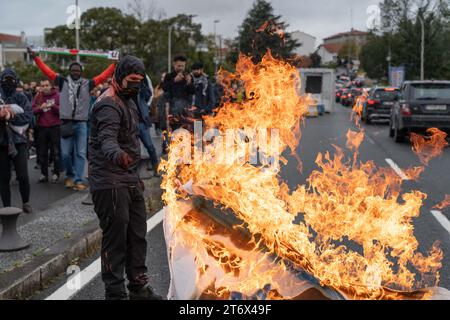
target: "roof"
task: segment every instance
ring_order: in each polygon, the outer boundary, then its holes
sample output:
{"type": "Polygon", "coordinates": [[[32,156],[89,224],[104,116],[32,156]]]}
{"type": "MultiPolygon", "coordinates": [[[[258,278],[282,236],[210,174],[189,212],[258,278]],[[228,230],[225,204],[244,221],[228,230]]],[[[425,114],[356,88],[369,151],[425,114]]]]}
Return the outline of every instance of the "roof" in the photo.
{"type": "Polygon", "coordinates": [[[19,44],[22,40],[21,36],[18,36],[6,34],[0,33],[0,43],[3,42],[19,42],[19,44]]]}
{"type": "Polygon", "coordinates": [[[349,32],[345,32],[336,34],[326,38],[323,40],[331,40],[333,39],[346,37],[353,36],[365,36],[369,34],[369,33],[362,31],[354,29],[353,29],[349,32]]]}
{"type": "Polygon", "coordinates": [[[413,81],[406,81],[403,83],[408,84],[450,84],[450,81],[448,80],[415,80],[413,81]]]}
{"type": "Polygon", "coordinates": [[[324,48],[330,53],[334,54],[339,53],[342,48],[343,48],[344,44],[340,43],[336,44],[323,44],[319,46],[319,50],[322,46],[324,48]]]}

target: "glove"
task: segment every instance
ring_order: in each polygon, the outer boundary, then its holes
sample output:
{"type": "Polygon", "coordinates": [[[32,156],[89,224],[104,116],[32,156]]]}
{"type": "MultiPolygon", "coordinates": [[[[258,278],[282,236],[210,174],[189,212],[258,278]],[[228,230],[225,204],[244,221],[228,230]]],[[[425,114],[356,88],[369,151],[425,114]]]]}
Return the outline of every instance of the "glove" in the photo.
{"type": "Polygon", "coordinates": [[[124,152],[120,154],[118,160],[119,164],[123,169],[128,170],[130,164],[132,163],[133,159],[125,152],[124,152]]]}
{"type": "Polygon", "coordinates": [[[32,47],[27,47],[27,51],[30,56],[30,58],[34,59],[33,60],[35,59],[37,55],[36,54],[31,48],[32,47]]]}

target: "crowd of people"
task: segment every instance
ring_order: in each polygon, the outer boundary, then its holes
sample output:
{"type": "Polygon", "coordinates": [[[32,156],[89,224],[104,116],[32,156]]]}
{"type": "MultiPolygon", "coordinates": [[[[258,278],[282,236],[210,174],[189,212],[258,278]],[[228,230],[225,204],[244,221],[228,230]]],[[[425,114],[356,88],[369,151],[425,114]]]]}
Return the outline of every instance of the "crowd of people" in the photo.
{"type": "MultiPolygon", "coordinates": [[[[2,171],[0,179],[0,191],[4,206],[11,206],[10,183],[12,171],[15,171],[22,198],[24,212],[29,213],[33,212],[30,202],[30,184],[27,165],[30,154],[34,151],[36,156],[35,169],[40,170],[41,174],[37,183],[59,183],[62,173],[65,173],[64,183],[65,187],[78,191],[86,190],[89,186],[85,174],[85,168],[88,162],[88,146],[92,105],[112,84],[112,77],[115,67],[114,62],[100,75],[92,79],[83,78],[83,66],[76,62],[70,64],[67,77],[56,73],[29,49],[29,53],[42,73],[42,78],[23,84],[13,70],[9,69],[4,70],[1,76],[0,92],[4,105],[16,104],[22,107],[24,114],[13,116],[11,109],[3,108],[0,114],[0,146],[2,146],[0,164],[2,171]],[[8,156],[8,130],[21,118],[26,128],[23,134],[13,131],[9,142],[15,146],[19,156],[13,159],[8,156]],[[7,116],[14,118],[11,122],[7,116]]],[[[138,88],[140,92],[135,99],[139,112],[139,137],[149,156],[148,170],[158,177],[159,158],[149,130],[153,125],[157,133],[163,134],[162,150],[164,155],[168,150],[169,132],[182,127],[191,130],[195,120],[201,120],[202,116],[211,114],[225,93],[220,81],[213,81],[205,74],[203,64],[199,62],[193,63],[189,73],[187,58],[179,54],[173,60],[173,72],[161,74],[160,80],[155,87],[150,78],[146,75],[138,88]]]]}

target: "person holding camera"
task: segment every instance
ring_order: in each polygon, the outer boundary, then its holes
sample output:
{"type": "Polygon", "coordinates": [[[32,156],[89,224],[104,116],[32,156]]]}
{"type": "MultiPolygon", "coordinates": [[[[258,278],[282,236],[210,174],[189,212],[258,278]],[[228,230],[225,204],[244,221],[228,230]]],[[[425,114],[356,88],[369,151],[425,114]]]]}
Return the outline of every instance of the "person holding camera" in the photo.
{"type": "Polygon", "coordinates": [[[39,131],[37,144],[39,145],[39,155],[41,166],[41,176],[38,182],[41,183],[47,183],[49,180],[48,174],[49,154],[50,148],[53,152],[53,164],[54,166],[51,181],[53,183],[57,183],[59,179],[60,170],[59,166],[60,162],[60,111],[59,94],[52,86],[49,80],[43,80],[40,82],[41,92],[36,95],[33,101],[33,111],[37,118],[37,126],[39,131]]]}

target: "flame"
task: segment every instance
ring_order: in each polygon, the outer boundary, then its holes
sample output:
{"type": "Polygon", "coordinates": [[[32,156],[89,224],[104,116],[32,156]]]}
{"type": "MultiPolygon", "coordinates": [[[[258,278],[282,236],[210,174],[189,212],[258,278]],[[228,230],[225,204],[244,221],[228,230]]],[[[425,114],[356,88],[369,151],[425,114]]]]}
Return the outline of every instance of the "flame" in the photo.
{"type": "MultiPolygon", "coordinates": [[[[181,164],[178,145],[182,140],[174,138],[171,143],[168,159],[162,162],[162,168],[165,172],[162,187],[165,191],[163,198],[167,205],[172,224],[184,231],[184,236],[175,240],[196,249],[198,263],[206,273],[206,261],[212,254],[230,275],[238,269],[246,275],[246,281],[237,282],[226,276],[216,280],[216,296],[232,291],[251,292],[274,280],[274,274],[284,268],[278,264],[273,270],[262,268],[258,261],[259,246],[255,245],[252,255],[236,254],[217,244],[199,223],[188,223],[184,218],[179,200],[191,198],[178,187],[192,181],[194,194],[203,196],[232,211],[245,222],[255,244],[263,244],[270,252],[288,260],[315,276],[323,284],[345,292],[357,299],[398,299],[394,290],[412,291],[420,286],[424,287],[437,284],[443,256],[438,244],[434,244],[427,256],[417,252],[418,242],[414,236],[412,220],[419,215],[426,194],[416,190],[401,194],[402,180],[389,168],[378,168],[373,161],[364,162],[358,161],[358,149],[364,138],[364,130],[358,132],[348,131],[346,147],[353,153],[353,159],[347,159],[343,150],[335,145],[335,153],[319,153],[316,160],[318,167],[309,177],[306,185],[301,185],[291,193],[286,184],[280,182],[278,175],[280,169],[266,170],[266,166],[256,166],[239,160],[242,155],[237,152],[229,155],[234,161],[217,164],[202,158],[190,164],[181,164]],[[304,217],[299,224],[292,223],[297,216],[304,217]]],[[[307,112],[310,98],[298,95],[296,88],[301,83],[298,71],[287,63],[273,58],[269,52],[258,65],[253,64],[251,58],[241,55],[234,74],[222,72],[226,84],[238,79],[243,82],[248,99],[240,104],[225,102],[214,116],[204,117],[206,128],[218,128],[221,132],[238,128],[277,128],[280,134],[279,153],[289,148],[294,154],[300,138],[299,124],[307,112]]],[[[412,175],[420,171],[416,168],[408,171],[412,175]]]]}
{"type": "Polygon", "coordinates": [[[427,130],[428,137],[414,133],[410,133],[410,139],[413,145],[413,150],[417,155],[423,164],[428,165],[430,160],[431,160],[442,155],[444,148],[450,144],[446,141],[447,135],[446,133],[436,128],[431,128],[427,130]]]}
{"type": "Polygon", "coordinates": [[[280,25],[276,23],[272,20],[267,20],[269,21],[264,22],[259,28],[254,31],[258,33],[265,32],[266,32],[271,35],[276,35],[280,37],[283,41],[284,42],[286,34],[281,25],[280,25]]]}
{"type": "Polygon", "coordinates": [[[440,210],[442,210],[448,207],[449,205],[450,207],[450,195],[447,194],[442,202],[432,208],[434,208],[440,210]]]}

